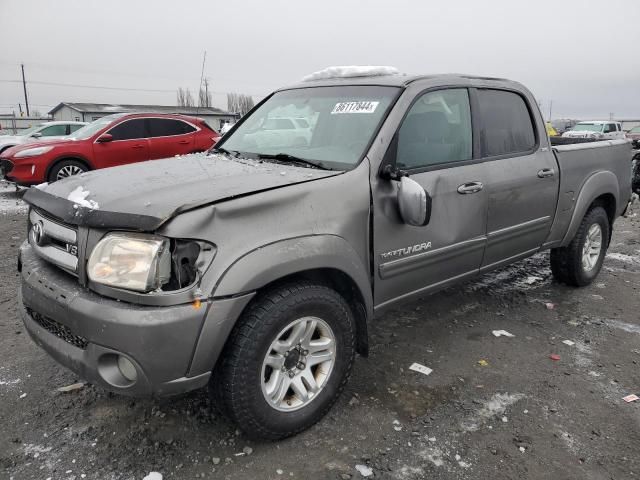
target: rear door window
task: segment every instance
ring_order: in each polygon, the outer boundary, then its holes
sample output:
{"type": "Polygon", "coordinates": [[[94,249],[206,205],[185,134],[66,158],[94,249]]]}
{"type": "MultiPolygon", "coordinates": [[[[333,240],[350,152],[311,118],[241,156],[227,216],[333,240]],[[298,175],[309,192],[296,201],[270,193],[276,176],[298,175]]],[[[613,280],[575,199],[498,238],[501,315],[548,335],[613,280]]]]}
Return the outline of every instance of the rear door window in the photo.
{"type": "Polygon", "coordinates": [[[189,124],[180,120],[173,119],[152,118],[148,119],[149,129],[149,137],[157,137],[181,135],[193,132],[197,129],[189,124]]]}
{"type": "Polygon", "coordinates": [[[114,141],[121,140],[126,140],[146,138],[147,137],[146,128],[146,119],[133,119],[131,120],[127,120],[117,125],[107,132],[112,135],[114,141]]]}
{"type": "Polygon", "coordinates": [[[83,127],[85,125],[79,124],[70,124],[69,127],[69,132],[72,133],[79,129],[83,127]]]}
{"type": "Polygon", "coordinates": [[[512,154],[520,154],[533,150],[536,144],[536,138],[531,115],[524,98],[517,93],[499,90],[485,89],[479,89],[477,93],[479,110],[481,121],[481,144],[484,157],[512,154]]]}

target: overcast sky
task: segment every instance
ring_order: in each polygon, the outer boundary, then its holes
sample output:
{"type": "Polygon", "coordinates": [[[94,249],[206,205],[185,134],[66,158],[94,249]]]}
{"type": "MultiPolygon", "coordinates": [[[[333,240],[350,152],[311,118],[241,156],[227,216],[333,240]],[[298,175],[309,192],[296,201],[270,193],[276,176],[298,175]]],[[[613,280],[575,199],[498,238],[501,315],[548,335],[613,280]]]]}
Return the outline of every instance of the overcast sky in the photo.
{"type": "Polygon", "coordinates": [[[175,90],[180,86],[198,90],[203,53],[207,52],[205,74],[213,88],[215,105],[226,108],[225,92],[233,91],[261,97],[279,86],[297,81],[304,75],[330,65],[391,65],[407,73],[464,73],[506,77],[523,82],[535,93],[547,117],[553,101],[552,117],[594,117],[640,118],[640,0],[407,0],[367,1],[233,0],[229,1],[147,0],[73,0],[0,0],[0,113],[11,112],[24,102],[19,65],[24,62],[31,108],[44,113],[62,101],[175,105],[175,90]],[[121,89],[89,88],[85,86],[117,88],[121,89]]]}

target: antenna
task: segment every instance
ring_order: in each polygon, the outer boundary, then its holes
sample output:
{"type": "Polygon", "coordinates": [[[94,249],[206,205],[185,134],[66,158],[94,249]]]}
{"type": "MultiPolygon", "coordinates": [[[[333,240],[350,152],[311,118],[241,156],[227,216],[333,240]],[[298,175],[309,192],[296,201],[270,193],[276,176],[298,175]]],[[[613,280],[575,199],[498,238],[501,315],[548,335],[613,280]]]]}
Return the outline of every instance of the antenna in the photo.
{"type": "Polygon", "coordinates": [[[201,90],[203,81],[205,64],[206,60],[206,49],[203,54],[203,59],[201,73],[200,81],[197,94],[198,102],[196,108],[196,118],[198,115],[199,108],[201,101],[201,90]]]}

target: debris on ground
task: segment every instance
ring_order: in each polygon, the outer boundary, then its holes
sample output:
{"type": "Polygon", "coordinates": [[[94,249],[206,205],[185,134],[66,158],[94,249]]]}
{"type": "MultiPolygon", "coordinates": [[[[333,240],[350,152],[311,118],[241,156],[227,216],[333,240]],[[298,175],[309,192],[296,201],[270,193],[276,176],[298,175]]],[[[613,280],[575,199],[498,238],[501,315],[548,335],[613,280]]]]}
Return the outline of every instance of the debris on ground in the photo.
{"type": "Polygon", "coordinates": [[[546,304],[545,302],[545,306],[548,310],[552,310],[555,309],[556,305],[554,303],[548,302],[546,304]]]}
{"type": "Polygon", "coordinates": [[[623,397],[623,400],[628,403],[636,401],[640,399],[637,395],[633,394],[623,397]]]}
{"type": "Polygon", "coordinates": [[[414,363],[408,368],[411,370],[427,375],[431,374],[433,370],[430,368],[425,366],[418,363],[414,363]]]}
{"type": "Polygon", "coordinates": [[[493,330],[492,333],[495,337],[499,337],[503,336],[510,337],[515,337],[515,335],[514,335],[509,332],[505,330],[493,330]]]}
{"type": "Polygon", "coordinates": [[[564,344],[570,346],[574,346],[575,344],[576,343],[570,340],[565,340],[561,342],[564,344]]]}
{"type": "Polygon", "coordinates": [[[562,358],[559,355],[555,354],[551,354],[550,353],[549,358],[554,361],[558,361],[562,358]]]}
{"type": "Polygon", "coordinates": [[[82,388],[87,384],[83,382],[79,382],[73,384],[62,387],[57,388],[58,393],[59,392],[66,393],[73,391],[78,390],[82,388]]]}
{"type": "Polygon", "coordinates": [[[477,362],[479,364],[477,365],[484,366],[488,366],[489,364],[488,360],[482,359],[477,362]]]}
{"type": "Polygon", "coordinates": [[[22,399],[26,397],[27,395],[27,393],[22,393],[24,394],[21,394],[19,398],[22,399]]]}
{"type": "Polygon", "coordinates": [[[364,477],[368,477],[373,475],[373,470],[369,467],[365,465],[360,464],[356,464],[358,465],[355,465],[356,470],[364,477]]]}

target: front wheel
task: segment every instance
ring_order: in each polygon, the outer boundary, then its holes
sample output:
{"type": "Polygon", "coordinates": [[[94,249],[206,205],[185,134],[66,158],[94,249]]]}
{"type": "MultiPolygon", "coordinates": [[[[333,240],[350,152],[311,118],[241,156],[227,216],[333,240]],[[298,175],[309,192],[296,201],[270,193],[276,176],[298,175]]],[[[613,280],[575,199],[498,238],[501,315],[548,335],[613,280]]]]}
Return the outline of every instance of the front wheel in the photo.
{"type": "Polygon", "coordinates": [[[610,223],[606,212],[601,206],[596,206],[588,211],[581,223],[571,243],[565,247],[552,249],[550,256],[552,273],[558,281],[574,286],[586,286],[594,280],[602,267],[608,244],[610,232],[610,223]]]}
{"type": "Polygon", "coordinates": [[[310,282],[300,281],[279,286],[260,293],[242,316],[227,343],[210,385],[215,402],[249,436],[271,439],[280,439],[297,433],[311,426],[324,416],[338,398],[348,379],[355,356],[355,324],[351,310],[342,296],[327,286],[310,282]]]}
{"type": "Polygon", "coordinates": [[[75,160],[69,159],[67,160],[63,160],[54,165],[54,166],[49,173],[48,177],[48,181],[51,183],[71,176],[78,175],[89,170],[86,165],[82,162],[75,160]]]}

